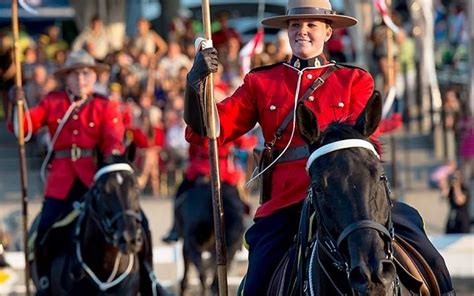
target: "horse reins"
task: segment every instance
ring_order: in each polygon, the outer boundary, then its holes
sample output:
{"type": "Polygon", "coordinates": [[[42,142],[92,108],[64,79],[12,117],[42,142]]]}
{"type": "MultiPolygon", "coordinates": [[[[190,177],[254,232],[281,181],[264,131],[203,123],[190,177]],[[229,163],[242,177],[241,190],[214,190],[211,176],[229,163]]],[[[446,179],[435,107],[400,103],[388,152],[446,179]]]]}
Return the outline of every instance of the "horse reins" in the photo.
{"type": "MultiPolygon", "coordinates": [[[[319,265],[333,286],[340,295],[344,295],[337,286],[324,266],[320,258],[319,249],[321,249],[332,261],[337,270],[345,272],[349,281],[349,272],[348,260],[339,250],[342,243],[356,230],[367,228],[376,230],[381,236],[386,245],[386,259],[393,260],[393,251],[392,242],[394,239],[394,232],[393,223],[390,209],[388,213],[387,227],[371,220],[362,220],[354,222],[347,226],[341,233],[335,241],[320,215],[321,211],[315,198],[321,194],[311,187],[308,194],[308,198],[315,209],[317,222],[319,229],[316,236],[310,262],[314,260],[316,254],[319,265]]],[[[316,159],[322,156],[338,150],[353,148],[363,148],[369,150],[380,160],[380,157],[373,145],[368,141],[360,139],[350,139],[346,140],[342,140],[327,144],[315,150],[310,156],[306,165],[306,169],[309,174],[309,169],[316,159]]],[[[390,196],[390,189],[388,183],[388,179],[384,174],[379,178],[383,183],[390,208],[393,206],[390,196]]],[[[314,294],[312,283],[312,279],[309,280],[310,292],[314,294]]],[[[398,284],[394,284],[394,293],[398,288],[398,284]]],[[[310,278],[312,275],[312,268],[309,268],[310,278]]],[[[398,283],[397,279],[394,280],[398,283]]]]}
{"type": "MultiPolygon", "coordinates": [[[[130,273],[134,265],[134,254],[129,254],[128,264],[126,269],[120,276],[116,277],[120,260],[122,256],[121,251],[115,259],[113,271],[105,282],[101,281],[94,272],[84,261],[82,257],[79,236],[80,236],[82,220],[84,220],[86,211],[83,209],[81,214],[77,222],[74,235],[75,237],[75,249],[78,262],[81,266],[101,291],[105,291],[121,283],[130,273]]],[[[110,226],[120,217],[125,215],[134,217],[139,221],[141,221],[141,216],[135,211],[129,210],[120,212],[113,216],[113,218],[104,222],[101,220],[99,215],[93,208],[89,201],[88,206],[88,210],[92,213],[92,218],[104,235],[107,242],[110,243],[110,239],[108,237],[110,226]]],[[[103,167],[94,175],[94,181],[96,181],[102,176],[109,173],[119,171],[127,171],[133,174],[134,170],[131,166],[125,163],[118,164],[114,164],[103,167]]],[[[92,194],[92,198],[98,194],[92,194]]],[[[97,192],[95,188],[92,193],[97,192]]]]}

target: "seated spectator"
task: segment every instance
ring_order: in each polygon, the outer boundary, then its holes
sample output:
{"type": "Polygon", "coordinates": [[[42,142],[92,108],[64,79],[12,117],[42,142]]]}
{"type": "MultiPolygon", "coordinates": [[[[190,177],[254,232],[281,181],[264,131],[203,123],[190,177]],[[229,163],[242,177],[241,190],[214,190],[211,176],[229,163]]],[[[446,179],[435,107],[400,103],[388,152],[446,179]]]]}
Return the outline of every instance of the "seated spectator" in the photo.
{"type": "Polygon", "coordinates": [[[137,31],[136,35],[132,38],[131,43],[131,47],[140,50],[138,51],[144,53],[150,56],[154,55],[158,58],[162,56],[166,53],[167,49],[167,44],[159,34],[155,31],[151,29],[151,25],[149,21],[144,18],[140,18],[137,23],[137,31]]]}
{"type": "Polygon", "coordinates": [[[32,79],[34,69],[38,63],[37,54],[37,53],[36,49],[32,47],[29,47],[25,49],[24,54],[24,61],[21,66],[22,66],[22,77],[24,82],[28,82],[27,81],[32,79]]]}
{"type": "Polygon", "coordinates": [[[184,67],[190,69],[192,64],[191,60],[187,56],[182,53],[179,43],[175,41],[170,41],[168,48],[168,52],[162,58],[158,64],[158,69],[165,77],[161,78],[168,79],[172,79],[177,77],[181,68],[184,67]]]}
{"type": "Polygon", "coordinates": [[[24,91],[27,102],[29,107],[33,107],[37,105],[40,101],[48,92],[52,91],[52,89],[45,89],[48,77],[46,69],[43,65],[39,64],[33,68],[32,75],[31,79],[25,83],[24,91]]]}
{"type": "Polygon", "coordinates": [[[143,153],[142,169],[138,179],[139,188],[143,190],[149,181],[151,182],[152,193],[154,197],[159,197],[159,155],[161,150],[164,145],[164,130],[163,128],[161,110],[157,107],[153,105],[153,98],[151,94],[145,92],[141,94],[139,102],[140,104],[140,113],[134,124],[134,138],[141,153],[143,153]]]}
{"type": "Polygon", "coordinates": [[[226,46],[228,40],[232,38],[236,38],[240,46],[241,41],[240,34],[233,28],[229,27],[228,21],[230,14],[226,11],[219,11],[216,16],[217,21],[219,24],[219,29],[212,34],[213,46],[219,51],[226,46]]]}
{"type": "Polygon", "coordinates": [[[39,40],[40,44],[44,49],[48,60],[54,60],[55,55],[57,51],[62,50],[68,50],[69,46],[66,41],[60,38],[60,27],[53,25],[46,28],[46,34],[40,35],[39,40]]]}
{"type": "Polygon", "coordinates": [[[75,51],[82,49],[84,49],[97,60],[102,61],[111,50],[111,45],[109,41],[109,37],[104,27],[102,20],[97,16],[95,16],[91,19],[89,27],[85,28],[73,42],[72,50],[75,51]]]}

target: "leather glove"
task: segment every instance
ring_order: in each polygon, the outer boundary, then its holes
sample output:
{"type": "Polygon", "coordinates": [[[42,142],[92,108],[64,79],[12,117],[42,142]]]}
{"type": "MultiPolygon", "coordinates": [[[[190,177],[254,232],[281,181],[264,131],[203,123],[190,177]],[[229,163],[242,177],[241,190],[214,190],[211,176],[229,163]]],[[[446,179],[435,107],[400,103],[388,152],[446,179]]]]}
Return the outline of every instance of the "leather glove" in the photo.
{"type": "Polygon", "coordinates": [[[207,48],[197,52],[197,53],[194,59],[193,65],[191,69],[188,74],[188,81],[193,88],[197,91],[199,90],[199,84],[211,73],[217,72],[218,68],[218,63],[217,50],[214,48],[207,48]]]}
{"type": "Polygon", "coordinates": [[[214,48],[207,48],[196,53],[193,65],[187,76],[187,82],[185,92],[185,97],[184,120],[191,129],[203,137],[207,135],[205,113],[203,106],[204,79],[211,73],[217,72],[218,68],[217,50],[214,48]]]}

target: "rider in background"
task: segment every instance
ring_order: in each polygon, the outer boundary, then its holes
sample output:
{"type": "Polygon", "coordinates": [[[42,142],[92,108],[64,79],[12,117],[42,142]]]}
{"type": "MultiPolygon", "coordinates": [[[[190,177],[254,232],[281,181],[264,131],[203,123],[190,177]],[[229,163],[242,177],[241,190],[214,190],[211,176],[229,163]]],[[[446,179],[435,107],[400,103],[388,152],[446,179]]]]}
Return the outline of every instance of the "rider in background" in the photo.
{"type": "MultiPolygon", "coordinates": [[[[37,295],[51,295],[50,286],[51,261],[56,253],[63,251],[64,242],[54,241],[54,250],[46,248],[44,239],[45,235],[53,224],[72,209],[73,203],[80,200],[92,185],[97,168],[95,156],[99,152],[104,158],[113,155],[123,154],[125,150],[124,143],[124,126],[118,103],[93,92],[98,73],[108,69],[107,65],[96,63],[93,57],[83,50],[70,53],[64,67],[54,73],[65,80],[65,90],[52,92],[45,96],[36,107],[29,110],[26,115],[31,117],[31,128],[33,133],[43,126],[48,127],[52,140],[53,153],[48,165],[48,173],[45,186],[44,199],[35,242],[35,257],[39,282],[37,295]]],[[[143,226],[145,233],[149,234],[148,222],[143,214],[143,226]]],[[[25,118],[24,123],[25,131],[29,128],[25,118]]],[[[9,128],[13,129],[11,117],[9,121],[9,128]]],[[[151,244],[151,236],[146,238],[151,244]]]]}
{"type": "MultiPolygon", "coordinates": [[[[293,56],[287,61],[255,69],[247,74],[242,85],[229,97],[217,104],[220,127],[219,146],[230,142],[246,133],[259,122],[266,144],[275,139],[274,134],[289,112],[293,112],[295,101],[306,92],[310,85],[324,73],[332,63],[327,60],[323,53],[324,44],[331,38],[333,29],[349,27],[356,24],[357,20],[351,17],[335,14],[329,0],[289,0],[287,14],[263,19],[262,24],[270,27],[287,29],[293,56]]],[[[292,149],[283,154],[284,161],[278,161],[271,169],[271,197],[259,206],[256,212],[253,226],[246,232],[245,237],[249,251],[248,269],[243,288],[243,295],[265,295],[274,270],[293,242],[297,232],[302,202],[309,186],[309,178],[305,170],[305,165],[309,155],[302,153],[305,144],[292,122],[288,124],[276,141],[275,146],[277,152],[283,150],[288,143],[292,149]]],[[[340,65],[308,99],[305,103],[317,116],[319,126],[323,129],[336,120],[345,120],[353,123],[361,112],[374,90],[374,82],[372,76],[364,70],[354,67],[340,65]]],[[[206,130],[205,121],[205,112],[202,108],[204,81],[209,74],[217,71],[218,55],[215,48],[208,48],[196,53],[193,66],[187,76],[186,101],[184,118],[188,126],[186,137],[189,142],[199,145],[205,143],[206,130]]],[[[398,234],[414,244],[426,258],[429,264],[437,274],[437,278],[442,292],[449,296],[454,294],[449,274],[443,259],[429,241],[421,225],[422,220],[417,211],[403,203],[396,203],[393,209],[393,218],[398,234]]]]}
{"type": "MultiPolygon", "coordinates": [[[[179,238],[176,222],[176,206],[178,200],[183,197],[185,192],[193,187],[197,181],[210,181],[209,149],[206,141],[205,145],[190,144],[188,152],[189,156],[188,164],[183,181],[179,186],[175,195],[175,213],[172,228],[168,234],[161,239],[165,242],[168,243],[176,242],[179,238]]],[[[220,179],[223,187],[228,186],[237,186],[244,173],[236,164],[233,158],[232,151],[233,147],[250,150],[256,145],[257,141],[256,137],[245,135],[230,143],[218,146],[219,166],[220,179]]],[[[244,201],[245,212],[249,213],[249,206],[244,201]]]]}

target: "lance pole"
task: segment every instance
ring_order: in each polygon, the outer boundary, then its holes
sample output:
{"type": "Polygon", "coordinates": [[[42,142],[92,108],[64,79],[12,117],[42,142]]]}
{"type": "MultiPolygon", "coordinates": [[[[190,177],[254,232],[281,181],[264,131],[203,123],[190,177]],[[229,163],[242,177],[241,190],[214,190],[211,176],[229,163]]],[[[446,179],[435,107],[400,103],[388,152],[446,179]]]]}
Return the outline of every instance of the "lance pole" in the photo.
{"type": "Polygon", "coordinates": [[[21,64],[20,61],[19,34],[18,9],[18,4],[17,0],[12,0],[12,27],[14,51],[15,73],[15,82],[16,90],[15,95],[18,118],[18,146],[20,165],[20,177],[22,205],[22,219],[24,255],[25,264],[24,273],[25,281],[26,295],[30,296],[29,280],[30,276],[30,272],[28,256],[28,206],[27,183],[27,173],[25,151],[25,141],[23,123],[24,113],[24,95],[22,89],[21,64]]]}
{"type": "MultiPolygon", "coordinates": [[[[219,175],[219,168],[217,142],[216,111],[213,90],[214,85],[213,80],[213,76],[211,73],[206,80],[205,95],[207,122],[207,127],[209,149],[210,171],[212,193],[215,241],[217,271],[219,294],[221,296],[227,296],[228,292],[227,281],[227,259],[225,243],[224,220],[224,213],[221,192],[221,185],[219,175]]],[[[202,13],[204,36],[212,45],[211,25],[211,21],[209,0],[202,0],[202,13]]]]}

